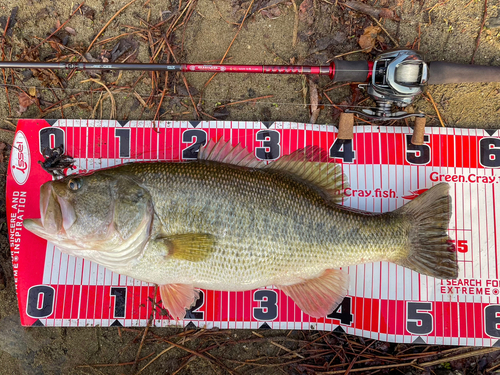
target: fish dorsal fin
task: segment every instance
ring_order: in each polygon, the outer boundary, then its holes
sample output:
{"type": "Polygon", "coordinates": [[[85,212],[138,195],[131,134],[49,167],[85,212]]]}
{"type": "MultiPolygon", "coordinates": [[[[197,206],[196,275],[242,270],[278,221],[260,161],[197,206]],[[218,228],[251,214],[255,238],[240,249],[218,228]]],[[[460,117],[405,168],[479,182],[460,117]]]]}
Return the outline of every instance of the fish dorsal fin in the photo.
{"type": "Polygon", "coordinates": [[[343,172],[339,164],[327,162],[328,156],[318,146],[312,146],[302,149],[300,149],[273,162],[263,168],[284,172],[313,185],[317,187],[325,193],[333,202],[337,203],[341,202],[344,197],[344,190],[349,187],[347,178],[343,172]]]}
{"type": "Polygon", "coordinates": [[[225,141],[222,138],[216,142],[210,140],[205,147],[200,148],[198,155],[198,160],[206,160],[235,165],[243,167],[253,168],[262,167],[263,165],[262,161],[258,160],[255,156],[240,144],[232,146],[231,142],[225,141]]]}
{"type": "Polygon", "coordinates": [[[341,166],[335,163],[329,163],[327,154],[320,148],[316,146],[312,146],[302,149],[296,151],[291,154],[286,155],[271,163],[266,165],[240,144],[232,146],[230,142],[221,139],[216,142],[210,140],[205,147],[201,148],[198,154],[198,160],[206,160],[235,165],[250,168],[260,168],[278,171],[291,175],[310,184],[315,186],[325,193],[335,204],[341,202],[344,197],[344,191],[348,186],[347,177],[343,174],[341,166]]]}

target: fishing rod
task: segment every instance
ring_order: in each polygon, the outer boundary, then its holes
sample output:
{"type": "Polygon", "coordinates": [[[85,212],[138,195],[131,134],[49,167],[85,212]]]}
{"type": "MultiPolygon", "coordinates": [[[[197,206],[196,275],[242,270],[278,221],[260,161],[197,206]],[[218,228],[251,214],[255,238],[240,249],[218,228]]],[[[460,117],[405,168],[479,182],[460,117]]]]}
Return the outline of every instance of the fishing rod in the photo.
{"type": "Polygon", "coordinates": [[[458,64],[441,61],[426,63],[420,54],[415,51],[407,49],[399,49],[380,54],[374,61],[355,61],[333,60],[330,65],[323,66],[251,65],[195,64],[158,64],[136,63],[63,63],[0,61],[0,68],[5,68],[87,70],[131,70],[150,71],[236,73],[327,75],[334,82],[357,82],[376,103],[376,107],[362,109],[361,111],[348,109],[347,113],[357,114],[372,120],[397,120],[409,117],[425,117],[424,113],[408,113],[403,110],[393,112],[392,107],[404,108],[411,104],[423,91],[428,84],[464,83],[485,82],[500,82],[500,66],[490,66],[458,64]]]}

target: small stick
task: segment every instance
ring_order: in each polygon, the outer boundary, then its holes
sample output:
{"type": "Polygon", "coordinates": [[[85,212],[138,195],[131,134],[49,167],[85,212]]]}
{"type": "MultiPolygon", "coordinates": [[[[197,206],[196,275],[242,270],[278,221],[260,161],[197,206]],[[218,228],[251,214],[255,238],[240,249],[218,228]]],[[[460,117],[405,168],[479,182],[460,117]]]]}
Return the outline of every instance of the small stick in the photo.
{"type": "MultiPolygon", "coordinates": [[[[199,113],[196,105],[192,96],[190,92],[189,86],[185,77],[184,74],[180,73],[182,74],[182,78],[189,96],[192,103],[198,119],[199,117],[200,119],[200,115],[199,113]]],[[[169,43],[168,42],[165,37],[165,39],[164,40],[168,48],[171,55],[176,63],[178,62],[169,43]]]]}
{"type": "Polygon", "coordinates": [[[86,102],[77,102],[73,103],[68,103],[62,106],[63,107],[58,107],[43,111],[42,116],[43,117],[44,117],[49,113],[53,112],[54,111],[60,110],[61,108],[65,109],[66,108],[73,107],[79,105],[87,105],[88,107],[88,103],[86,102]]]}
{"type": "MultiPolygon", "coordinates": [[[[174,346],[169,346],[169,347],[161,352],[154,358],[150,361],[135,374],[138,375],[149,366],[149,365],[155,361],[164,354],[170,350],[174,348],[174,346]]],[[[153,354],[155,353],[151,353],[149,356],[153,354]]]]}
{"type": "Polygon", "coordinates": [[[132,31],[134,32],[124,33],[117,36],[108,38],[101,41],[94,43],[97,45],[106,44],[104,43],[110,42],[114,40],[118,39],[122,37],[134,34],[140,33],[140,31],[132,31]]]}
{"type": "Polygon", "coordinates": [[[371,16],[375,18],[387,18],[398,21],[401,19],[390,9],[386,8],[376,8],[372,6],[356,1],[346,1],[344,5],[349,8],[359,12],[364,13],[371,16]]]}
{"type": "Polygon", "coordinates": [[[298,29],[299,21],[299,14],[297,5],[295,0],[292,0],[292,2],[294,9],[295,16],[294,23],[293,34],[292,45],[295,49],[297,42],[298,29]]]}
{"type": "MultiPolygon", "coordinates": [[[[125,9],[130,5],[134,3],[134,2],[138,0],[131,0],[130,2],[125,5],[119,10],[115,14],[104,26],[95,37],[90,44],[86,51],[88,53],[96,41],[104,31],[115,18],[125,9]]],[[[84,4],[82,3],[79,8],[84,4]]]]}
{"type": "Polygon", "coordinates": [[[333,58],[328,60],[327,62],[330,62],[340,57],[352,54],[366,51],[372,47],[367,47],[365,48],[345,53],[334,56],[333,58]]]}
{"type": "MultiPolygon", "coordinates": [[[[190,0],[186,5],[179,16],[177,18],[169,27],[165,35],[167,37],[170,35],[177,23],[184,14],[188,8],[191,4],[193,0],[190,0]]],[[[179,11],[182,3],[182,2],[179,2],[179,11]]]]}
{"type": "Polygon", "coordinates": [[[359,357],[375,343],[375,339],[358,354],[356,356],[351,362],[348,367],[346,371],[345,370],[345,375],[348,375],[354,365],[359,357]]]}
{"type": "Polygon", "coordinates": [[[209,114],[205,112],[200,110],[201,114],[202,114],[216,121],[218,120],[216,117],[212,116],[209,114]]]}
{"type": "Polygon", "coordinates": [[[222,15],[215,1],[213,0],[212,1],[216,9],[219,14],[220,17],[227,23],[231,25],[238,25],[238,23],[230,22],[225,19],[222,15]]]}
{"type": "Polygon", "coordinates": [[[254,98],[251,98],[239,101],[223,104],[217,107],[218,108],[225,108],[223,107],[239,104],[253,101],[270,98],[274,97],[274,95],[267,95],[265,96],[258,97],[254,98]]]}
{"type": "Polygon", "coordinates": [[[8,28],[10,24],[11,17],[9,16],[7,20],[5,28],[3,33],[3,37],[5,38],[8,28]]]}
{"type": "Polygon", "coordinates": [[[135,360],[133,363],[133,366],[132,371],[136,371],[135,370],[137,367],[137,362],[138,364],[140,354],[146,337],[152,322],[153,318],[153,314],[151,314],[147,325],[144,330],[144,333],[141,340],[140,345],[137,352],[135,360]]]}
{"type": "Polygon", "coordinates": [[[34,47],[33,47],[26,52],[26,56],[28,54],[42,45],[66,25],[76,13],[84,4],[84,2],[82,2],[75,10],[66,21],[62,24],[51,34],[41,42],[37,45],[34,47]]]}
{"type": "MultiPolygon", "coordinates": [[[[3,68],[2,67],[2,72],[3,76],[4,86],[6,94],[7,104],[8,102],[9,116],[13,115],[12,114],[11,109],[11,105],[10,101],[8,88],[7,85],[5,69],[3,68]]],[[[3,49],[3,44],[2,46],[2,51],[3,49]]]]}
{"type": "Polygon", "coordinates": [[[423,363],[419,364],[419,366],[424,367],[428,367],[437,365],[445,362],[449,362],[463,359],[468,358],[473,356],[477,356],[484,355],[489,353],[496,352],[500,349],[498,348],[483,348],[485,349],[476,350],[465,353],[459,354],[454,356],[443,358],[433,361],[423,363]]]}
{"type": "Polygon", "coordinates": [[[199,357],[215,364],[222,368],[231,374],[235,374],[235,372],[231,369],[216,359],[211,358],[194,350],[192,350],[182,345],[177,344],[168,340],[164,339],[163,341],[169,344],[185,351],[199,357]]]}
{"type": "MultiPolygon", "coordinates": [[[[255,0],[252,0],[249,6],[237,31],[235,35],[220,62],[220,64],[222,64],[230,49],[242,28],[245,21],[249,12],[252,7],[255,0]]],[[[209,80],[205,83],[204,87],[206,87],[217,74],[218,73],[214,73],[209,80]]]]}
{"type": "MultiPolygon", "coordinates": [[[[135,363],[133,362],[124,362],[126,363],[110,364],[102,364],[86,365],[82,365],[76,366],[76,368],[80,368],[89,367],[93,368],[94,367],[106,367],[121,366],[132,365],[135,363]]],[[[140,359],[137,361],[140,362],[152,356],[155,353],[152,353],[140,359]]]]}
{"type": "Polygon", "coordinates": [[[348,86],[352,84],[349,82],[347,83],[346,83],[339,85],[331,87],[327,89],[323,90],[323,93],[339,88],[346,86],[348,86]]]}
{"type": "Polygon", "coordinates": [[[104,87],[108,93],[110,97],[110,100],[112,104],[112,106],[110,114],[110,119],[116,117],[116,103],[114,97],[109,89],[105,84],[98,80],[94,79],[91,78],[91,79],[84,80],[79,83],[83,83],[88,82],[90,81],[98,84],[104,87]]]}
{"type": "MultiPolygon", "coordinates": [[[[5,144],[13,145],[14,138],[15,132],[10,130],[4,129],[0,129],[0,142],[7,143],[5,144]]],[[[7,121],[5,120],[4,120],[2,121],[7,121]]]]}
{"type": "Polygon", "coordinates": [[[442,127],[445,127],[445,125],[438,109],[435,102],[432,97],[430,93],[431,92],[427,92],[427,96],[428,96],[437,114],[437,115],[442,127]]]}
{"type": "Polygon", "coordinates": [[[376,18],[372,16],[370,16],[377,24],[387,35],[389,37],[396,47],[399,47],[399,44],[388,32],[376,18]]]}
{"type": "MultiPolygon", "coordinates": [[[[416,365],[412,363],[404,363],[402,364],[395,364],[376,366],[362,368],[350,369],[349,372],[358,372],[367,371],[378,370],[394,368],[405,367],[410,367],[408,366],[414,367],[418,369],[423,370],[423,369],[416,365]]],[[[337,371],[332,371],[322,372],[323,375],[344,374],[347,372],[344,370],[335,370],[337,371]]]]}
{"type": "Polygon", "coordinates": [[[474,64],[474,59],[480,43],[481,34],[485,24],[487,13],[487,0],[484,0],[484,10],[482,22],[479,30],[478,35],[476,39],[476,45],[472,56],[471,63],[472,64],[474,64]]]}
{"type": "Polygon", "coordinates": [[[95,106],[94,107],[92,112],[91,117],[95,119],[95,114],[99,105],[101,102],[103,94],[102,90],[95,106]]]}

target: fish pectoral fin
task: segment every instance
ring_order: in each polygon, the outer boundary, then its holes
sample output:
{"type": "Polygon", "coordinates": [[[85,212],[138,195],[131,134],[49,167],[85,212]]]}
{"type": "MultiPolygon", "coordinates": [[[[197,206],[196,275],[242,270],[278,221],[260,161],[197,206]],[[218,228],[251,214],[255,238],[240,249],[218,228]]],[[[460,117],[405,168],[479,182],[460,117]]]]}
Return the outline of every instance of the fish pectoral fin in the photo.
{"type": "Polygon", "coordinates": [[[307,280],[297,284],[286,286],[276,286],[281,290],[295,302],[302,311],[313,317],[318,318],[325,317],[332,312],[343,300],[347,292],[349,281],[347,273],[341,270],[330,269],[325,271],[322,275],[317,278],[307,280]]]}
{"type": "Polygon", "coordinates": [[[159,286],[161,299],[164,306],[175,320],[180,320],[184,318],[186,314],[186,310],[193,306],[199,297],[199,291],[193,288],[193,285],[185,284],[168,284],[159,286]]]}
{"type": "Polygon", "coordinates": [[[168,247],[168,256],[173,258],[195,262],[201,261],[207,258],[214,250],[215,238],[213,235],[204,233],[189,233],[185,234],[180,234],[164,237],[157,238],[156,241],[161,241],[168,247]]]}

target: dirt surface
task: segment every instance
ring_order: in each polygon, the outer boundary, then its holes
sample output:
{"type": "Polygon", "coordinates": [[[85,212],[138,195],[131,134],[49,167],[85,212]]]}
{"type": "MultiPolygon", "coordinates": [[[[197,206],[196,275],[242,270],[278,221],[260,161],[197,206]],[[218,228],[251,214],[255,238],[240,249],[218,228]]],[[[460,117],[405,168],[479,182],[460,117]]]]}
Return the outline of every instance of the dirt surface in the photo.
{"type": "MultiPolygon", "coordinates": [[[[266,0],[245,1],[197,0],[137,0],[120,12],[126,2],[89,0],[65,23],[80,3],[55,0],[2,0],[0,4],[1,58],[43,61],[108,61],[217,63],[227,54],[225,64],[326,64],[336,56],[349,60],[371,59],[384,50],[399,46],[420,49],[427,61],[440,60],[468,64],[473,58],[476,64],[500,65],[500,7],[497,1],[489,0],[484,18],[485,0],[382,0],[365,4],[388,8],[397,14],[399,20],[381,19],[381,29],[372,51],[364,54],[358,42],[366,27],[378,25],[371,16],[351,11],[339,0],[295,0],[296,6],[290,1],[266,0]],[[88,47],[102,28],[113,18],[86,55],[88,47]],[[296,17],[298,21],[295,47],[293,43],[296,17]],[[60,28],[47,42],[40,43],[60,28]],[[125,52],[117,58],[116,50],[125,52]]],[[[287,331],[187,331],[171,329],[63,328],[24,328],[20,325],[5,225],[5,202],[3,197],[0,202],[1,229],[0,244],[0,374],[133,374],[144,368],[141,374],[172,373],[297,373],[372,373],[441,374],[492,373],[500,361],[497,352],[480,351],[474,356],[470,348],[394,345],[334,333],[287,331]],[[409,362],[408,358],[416,361],[411,365],[396,367],[391,365],[409,362]],[[463,353],[470,353],[460,360],[452,360],[463,353]],[[137,356],[145,359],[134,365],[137,356]],[[159,358],[146,367],[148,363],[161,353],[159,358]],[[360,369],[381,366],[371,370],[360,369]]],[[[284,121],[310,122],[310,84],[303,76],[232,74],[218,74],[208,83],[211,73],[187,73],[184,80],[179,73],[107,72],[53,72],[10,70],[0,76],[0,126],[12,131],[18,118],[98,118],[162,120],[201,119],[284,121]]],[[[431,87],[410,108],[428,114],[428,126],[440,126],[436,107],[448,127],[500,128],[500,83],[442,85],[431,87]]],[[[318,89],[320,113],[316,123],[338,123],[339,110],[351,105],[371,105],[354,85],[333,85],[326,76],[312,79],[318,89]]],[[[0,171],[4,177],[9,149],[5,147],[0,171]]],[[[0,189],[5,192],[5,178],[0,181],[0,189]]],[[[2,133],[2,140],[7,141],[10,133],[2,133]]]]}

